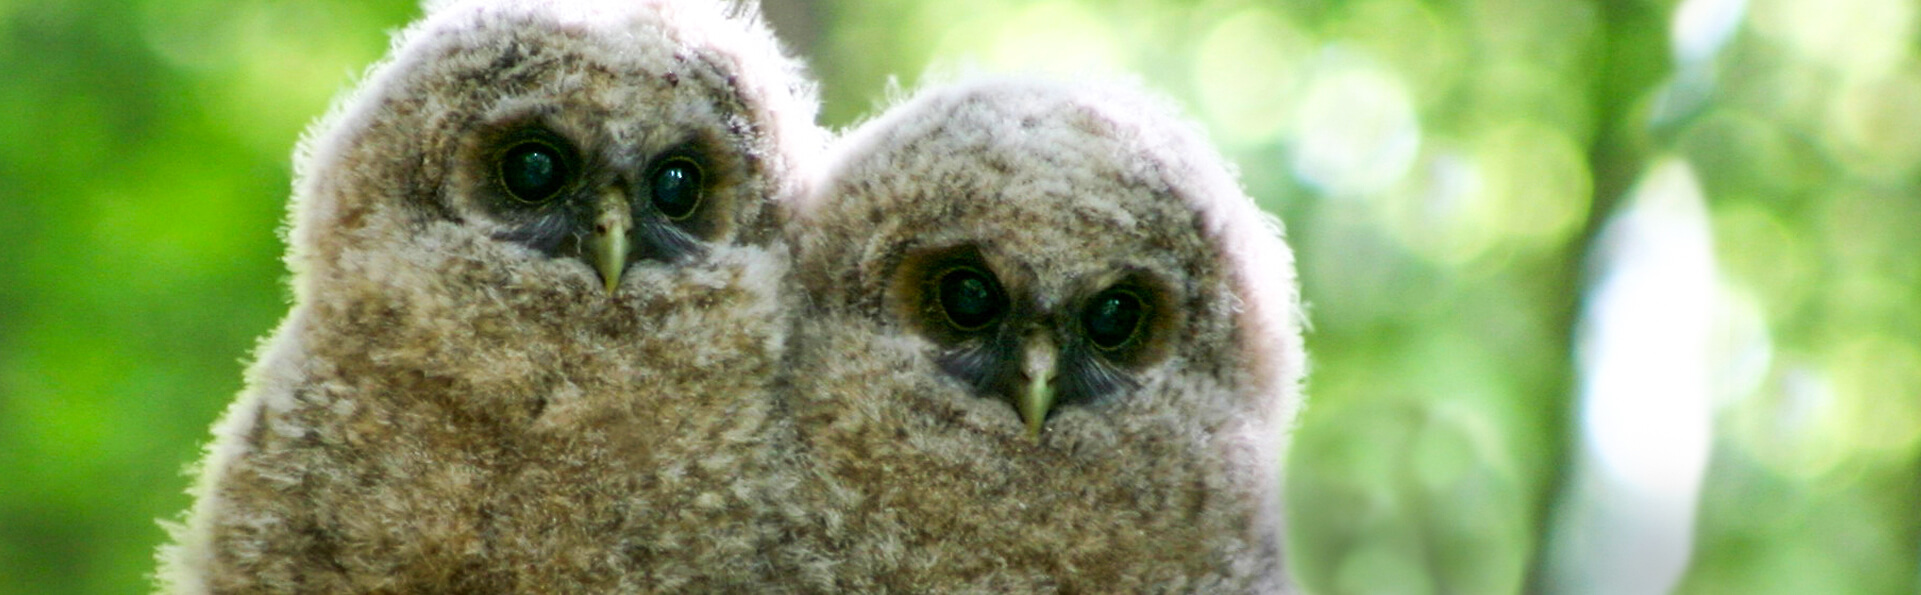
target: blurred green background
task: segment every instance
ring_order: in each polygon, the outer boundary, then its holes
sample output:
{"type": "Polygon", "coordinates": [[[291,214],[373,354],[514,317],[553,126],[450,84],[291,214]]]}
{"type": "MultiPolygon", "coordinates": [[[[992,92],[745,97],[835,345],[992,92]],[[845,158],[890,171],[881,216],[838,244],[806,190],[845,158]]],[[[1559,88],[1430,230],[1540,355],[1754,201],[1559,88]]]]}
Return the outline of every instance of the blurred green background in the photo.
{"type": "MultiPolygon", "coordinates": [[[[1921,54],[1921,7],[1913,0],[1782,0],[944,1],[769,3],[767,13],[824,84],[823,123],[842,127],[877,109],[892,78],[911,88],[925,70],[1131,73],[1180,102],[1239,167],[1250,193],[1285,220],[1312,310],[1310,402],[1290,457],[1291,556],[1301,580],[1320,593],[1682,592],[1687,593],[1915,593],[1921,569],[1921,54]]],[[[161,520],[187,507],[185,467],[240,384],[244,357],[287,309],[279,228],[297,137],[387,46],[387,33],[419,15],[412,2],[0,1],[0,593],[118,593],[146,591],[161,520]]]]}

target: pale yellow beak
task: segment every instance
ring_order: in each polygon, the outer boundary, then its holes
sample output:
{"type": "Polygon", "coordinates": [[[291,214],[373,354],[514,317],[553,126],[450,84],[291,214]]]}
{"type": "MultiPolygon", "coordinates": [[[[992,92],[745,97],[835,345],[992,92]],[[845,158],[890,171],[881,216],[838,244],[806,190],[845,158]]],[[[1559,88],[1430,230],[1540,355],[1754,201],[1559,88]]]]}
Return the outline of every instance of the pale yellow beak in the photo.
{"type": "Polygon", "coordinates": [[[1016,407],[1025,424],[1029,438],[1038,443],[1047,416],[1055,402],[1054,382],[1056,375],[1056,349],[1045,333],[1037,333],[1030,336],[1024,351],[1022,365],[1024,376],[1028,382],[1017,396],[1016,407]]]}
{"type": "Polygon", "coordinates": [[[631,248],[628,237],[628,232],[631,226],[631,216],[626,199],[619,191],[609,189],[601,198],[588,252],[593,264],[603,281],[608,294],[612,294],[619,284],[631,248]]]}

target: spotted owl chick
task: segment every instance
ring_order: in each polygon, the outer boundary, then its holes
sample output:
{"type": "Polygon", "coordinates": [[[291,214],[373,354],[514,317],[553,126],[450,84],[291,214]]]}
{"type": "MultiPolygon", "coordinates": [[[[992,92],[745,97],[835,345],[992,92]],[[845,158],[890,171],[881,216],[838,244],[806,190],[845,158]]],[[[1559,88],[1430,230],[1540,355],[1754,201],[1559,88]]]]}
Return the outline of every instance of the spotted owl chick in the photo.
{"type": "Polygon", "coordinates": [[[686,587],[748,578],[768,565],[756,556],[761,459],[769,419],[767,391],[787,336],[778,287],[790,261],[770,205],[800,191],[804,158],[820,149],[812,87],[751,11],[701,0],[582,1],[500,0],[445,3],[397,35],[390,55],[316,127],[299,150],[288,236],[294,306],[249,369],[247,387],[217,425],[194,491],[197,501],[160,555],[162,588],[180,592],[584,592],[686,587]]]}
{"type": "Polygon", "coordinates": [[[790,342],[787,386],[806,480],[793,504],[797,530],[779,558],[786,575],[812,590],[1159,591],[1284,591],[1280,470],[1284,441],[1299,406],[1303,359],[1300,312],[1291,255],[1276,224],[1242,192],[1231,169],[1175,111],[1131,86],[994,79],[924,91],[840,139],[817,191],[795,207],[791,228],[796,276],[809,299],[790,342]]]}

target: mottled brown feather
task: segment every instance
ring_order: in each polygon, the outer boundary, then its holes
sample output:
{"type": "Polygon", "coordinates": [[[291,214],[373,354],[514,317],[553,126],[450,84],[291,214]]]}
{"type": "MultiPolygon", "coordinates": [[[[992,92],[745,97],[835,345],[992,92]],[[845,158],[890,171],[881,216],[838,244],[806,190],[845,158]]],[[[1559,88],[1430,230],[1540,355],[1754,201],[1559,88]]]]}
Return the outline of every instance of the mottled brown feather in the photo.
{"type": "Polygon", "coordinates": [[[1288,589],[1281,550],[1280,456],[1300,401],[1303,358],[1292,258],[1275,223],[1241,191],[1230,168],[1173,109],[1126,85],[995,79],[925,90],[839,140],[818,190],[793,208],[794,273],[808,299],[789,345],[785,396],[794,412],[801,489],[786,505],[793,530],[777,553],[783,575],[809,591],[1273,592],[1288,589]],[[920,285],[897,276],[926,268],[902,264],[971,245],[1017,303],[1007,314],[1059,321],[1076,299],[1128,275],[1150,275],[1178,314],[1152,326],[1163,346],[1116,364],[1131,380],[1092,402],[1057,408],[1038,441],[1030,439],[1013,407],[939,367],[945,337],[927,332],[922,308],[889,306],[920,285]]]}
{"type": "Polygon", "coordinates": [[[447,3],[396,36],[391,56],[314,128],[299,154],[288,238],[294,300],[290,314],[260,348],[245,389],[218,424],[194,490],[197,502],[161,553],[160,588],[170,592],[601,592],[739,585],[772,569],[758,548],[771,539],[767,493],[787,478],[767,471],[779,427],[767,397],[787,334],[780,282],[789,264],[771,205],[799,191],[819,142],[812,89],[754,14],[706,1],[570,2],[484,0],[447,3]],[[692,232],[702,248],[686,258],[637,258],[611,295],[586,261],[509,241],[512,222],[486,199],[491,179],[474,146],[497,127],[532,120],[591,156],[580,185],[638,196],[649,159],[695,138],[705,143],[714,219],[692,232]]]}

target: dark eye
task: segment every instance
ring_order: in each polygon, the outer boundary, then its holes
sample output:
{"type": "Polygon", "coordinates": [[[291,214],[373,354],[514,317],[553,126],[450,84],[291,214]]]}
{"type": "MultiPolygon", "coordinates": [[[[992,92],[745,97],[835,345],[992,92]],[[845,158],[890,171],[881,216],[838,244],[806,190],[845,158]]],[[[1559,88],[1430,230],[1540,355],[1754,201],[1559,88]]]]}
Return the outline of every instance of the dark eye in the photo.
{"type": "Polygon", "coordinates": [[[956,267],[945,272],[938,279],[937,289],[938,309],[944,314],[949,324],[961,331],[975,331],[984,328],[1000,316],[1005,308],[1005,299],[993,278],[984,271],[973,267],[956,267]]]}
{"type": "Polygon", "coordinates": [[[684,157],[673,157],[655,168],[651,181],[652,200],[656,208],[670,220],[677,221],[686,219],[698,209],[703,199],[703,170],[694,160],[684,157]]]}
{"type": "Polygon", "coordinates": [[[1132,290],[1115,288],[1104,291],[1094,297],[1082,314],[1082,326],[1087,337],[1099,349],[1111,351],[1126,345],[1142,333],[1146,318],[1145,305],[1139,295],[1132,290]]]}
{"type": "Polygon", "coordinates": [[[543,203],[555,197],[568,181],[569,174],[568,167],[557,148],[544,141],[526,141],[512,147],[503,153],[499,166],[499,177],[503,186],[515,199],[532,204],[543,203]]]}

